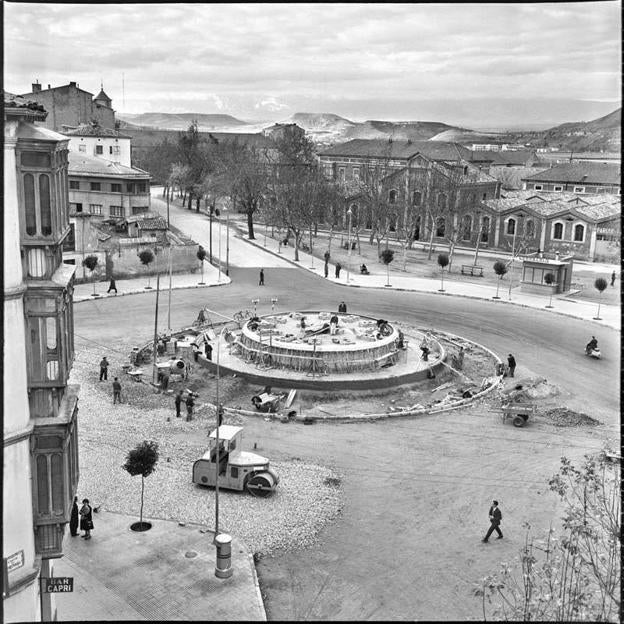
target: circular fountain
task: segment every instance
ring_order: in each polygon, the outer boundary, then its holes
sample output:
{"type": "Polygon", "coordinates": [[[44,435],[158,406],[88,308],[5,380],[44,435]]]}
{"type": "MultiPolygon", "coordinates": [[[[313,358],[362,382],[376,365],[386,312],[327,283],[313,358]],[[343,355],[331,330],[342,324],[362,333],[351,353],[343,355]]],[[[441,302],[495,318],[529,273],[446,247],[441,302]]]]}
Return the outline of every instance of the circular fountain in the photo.
{"type": "MultiPolygon", "coordinates": [[[[414,382],[425,378],[442,365],[446,354],[440,343],[430,336],[426,338],[430,353],[427,359],[423,359],[420,347],[426,333],[410,328],[403,330],[385,320],[359,315],[319,311],[297,311],[253,318],[244,322],[239,331],[224,330],[217,338],[218,343],[213,350],[213,360],[218,352],[221,374],[238,374],[253,382],[311,389],[374,389],[414,382]]],[[[205,361],[204,365],[214,370],[216,361],[205,361]]]]}

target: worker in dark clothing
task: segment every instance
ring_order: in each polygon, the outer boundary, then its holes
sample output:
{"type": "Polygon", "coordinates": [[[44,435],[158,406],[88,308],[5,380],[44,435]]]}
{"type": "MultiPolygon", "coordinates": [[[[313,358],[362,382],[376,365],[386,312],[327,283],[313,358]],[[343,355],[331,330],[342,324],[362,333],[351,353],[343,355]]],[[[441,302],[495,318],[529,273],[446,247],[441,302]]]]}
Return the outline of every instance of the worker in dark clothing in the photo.
{"type": "Polygon", "coordinates": [[[508,356],[509,377],[514,377],[514,373],[516,366],[516,361],[513,355],[511,353],[508,356]]]}
{"type": "Polygon", "coordinates": [[[182,390],[179,390],[177,394],[175,395],[175,399],[176,417],[180,417],[181,415],[182,390]]]}
{"type": "Polygon", "coordinates": [[[105,380],[107,380],[107,373],[109,365],[109,363],[106,357],[107,356],[104,356],[100,363],[100,374],[99,379],[100,381],[105,380]]]}
{"type": "Polygon", "coordinates": [[[500,525],[502,518],[502,514],[498,506],[498,501],[494,500],[493,501],[489,511],[489,517],[491,524],[485,536],[481,541],[487,543],[492,532],[496,531],[498,534],[497,540],[503,538],[503,535],[500,529],[500,525]]]}
{"type": "Polygon", "coordinates": [[[186,400],[187,414],[187,421],[191,421],[192,420],[194,401],[194,397],[192,392],[189,392],[189,394],[186,400]]]}
{"type": "Polygon", "coordinates": [[[347,307],[344,301],[343,301],[339,304],[338,308],[338,312],[346,314],[347,312],[347,307]]]}
{"type": "Polygon", "coordinates": [[[260,269],[259,278],[259,285],[261,286],[265,285],[264,282],[264,270],[262,269],[260,269]]]}

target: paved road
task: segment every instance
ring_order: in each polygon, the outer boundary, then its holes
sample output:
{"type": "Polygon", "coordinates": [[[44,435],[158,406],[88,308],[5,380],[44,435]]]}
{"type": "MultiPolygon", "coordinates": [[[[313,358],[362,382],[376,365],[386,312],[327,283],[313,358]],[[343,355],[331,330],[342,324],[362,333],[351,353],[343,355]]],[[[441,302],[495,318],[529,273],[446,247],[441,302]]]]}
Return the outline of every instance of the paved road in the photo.
{"type": "MultiPolygon", "coordinates": [[[[251,298],[260,297],[259,312],[270,311],[270,297],[279,297],[278,309],[333,308],[344,298],[351,311],[450,331],[482,343],[502,355],[513,351],[519,363],[517,375],[540,375],[562,388],[562,403],[602,419],[606,426],[595,430],[503,427],[492,414],[474,408],[469,417],[456,412],[407,420],[349,425],[318,424],[308,428],[248,419],[245,439],[256,441],[263,454],[279,460],[297,456],[334,466],[343,478],[345,509],[340,519],[322,531],[319,545],[300,553],[283,553],[258,564],[269,619],[462,619],[480,616],[478,603],[469,596],[473,580],[496,570],[499,561],[513,559],[524,537],[523,520],[529,518],[534,527],[545,529],[556,516],[553,498],[545,496],[545,481],[556,469],[560,455],[579,457],[589,449],[598,448],[606,433],[616,437],[619,412],[619,334],[613,330],[599,330],[605,359],[593,362],[581,354],[588,337],[587,323],[514,306],[494,306],[489,302],[406,292],[350,290],[295,268],[271,268],[266,271],[266,287],[257,287],[257,267],[230,268],[231,285],[200,291],[173,291],[172,326],[188,325],[202,305],[226,314],[251,306],[251,298]],[[494,493],[504,501],[506,538],[487,551],[478,541],[486,525],[486,507],[494,493]]],[[[85,338],[102,343],[134,334],[138,343],[151,339],[155,294],[149,293],[124,298],[122,309],[117,299],[84,302],[75,307],[76,345],[85,338]],[[110,323],[117,315],[124,323],[110,323]]]]}

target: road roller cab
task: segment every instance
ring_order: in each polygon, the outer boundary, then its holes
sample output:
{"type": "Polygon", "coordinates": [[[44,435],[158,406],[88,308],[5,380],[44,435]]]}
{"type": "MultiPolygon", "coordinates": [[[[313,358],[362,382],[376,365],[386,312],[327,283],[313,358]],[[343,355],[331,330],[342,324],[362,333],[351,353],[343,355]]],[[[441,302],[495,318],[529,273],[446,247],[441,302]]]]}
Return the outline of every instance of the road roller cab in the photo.
{"type": "MultiPolygon", "coordinates": [[[[243,428],[229,425],[221,425],[219,429],[219,487],[237,490],[246,490],[256,496],[267,496],[274,491],[279,481],[278,475],[270,468],[268,459],[257,454],[241,450],[243,428]]],[[[214,487],[216,483],[217,443],[217,429],[211,432],[209,439],[209,448],[200,459],[195,462],[193,468],[193,483],[201,485],[214,487]]]]}

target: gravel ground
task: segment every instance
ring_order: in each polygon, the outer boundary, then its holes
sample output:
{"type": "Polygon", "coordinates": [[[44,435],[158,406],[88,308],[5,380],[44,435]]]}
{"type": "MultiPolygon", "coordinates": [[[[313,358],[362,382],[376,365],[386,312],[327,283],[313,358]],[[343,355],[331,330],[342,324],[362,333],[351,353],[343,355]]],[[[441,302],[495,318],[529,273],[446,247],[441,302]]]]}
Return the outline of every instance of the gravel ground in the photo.
{"type": "MultiPolygon", "coordinates": [[[[98,347],[91,345],[77,349],[70,382],[80,384],[79,418],[80,476],[79,497],[87,497],[108,511],[130,514],[139,513],[141,484],[140,479],[131,477],[122,467],[129,450],[144,440],[156,440],[160,447],[160,458],[155,471],[145,482],[144,517],[201,524],[214,529],[214,490],[194,485],[191,480],[193,462],[206,451],[205,435],[214,424],[214,415],[202,407],[201,396],[195,406],[200,411],[194,421],[186,422],[185,418],[167,420],[174,412],[172,398],[155,392],[149,385],[131,382],[121,369],[133,345],[123,343],[98,347]],[[117,375],[122,383],[123,404],[112,405],[112,379],[117,375]],[[105,352],[110,362],[108,382],[99,382],[99,361],[105,352]]],[[[266,555],[277,549],[295,549],[311,545],[320,529],[339,514],[342,506],[341,477],[330,468],[298,461],[272,463],[280,478],[276,492],[268,498],[256,498],[246,493],[220,490],[220,530],[234,534],[245,542],[252,553],[266,555]]],[[[226,417],[227,424],[239,424],[233,417],[226,417]]]]}

